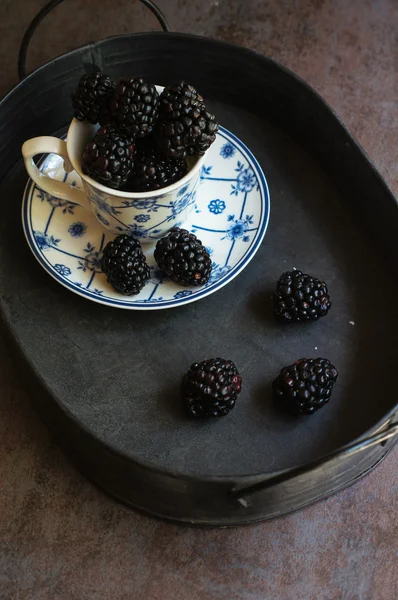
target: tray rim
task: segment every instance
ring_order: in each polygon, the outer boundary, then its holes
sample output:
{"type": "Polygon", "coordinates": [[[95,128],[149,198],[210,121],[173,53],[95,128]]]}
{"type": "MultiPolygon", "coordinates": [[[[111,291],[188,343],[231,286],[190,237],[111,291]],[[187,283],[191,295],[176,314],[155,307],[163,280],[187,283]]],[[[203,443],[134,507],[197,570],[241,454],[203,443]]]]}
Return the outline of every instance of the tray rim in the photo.
{"type": "MultiPolygon", "coordinates": [[[[54,63],[74,54],[79,54],[85,49],[87,50],[97,46],[102,46],[120,38],[143,37],[164,37],[191,40],[198,40],[204,43],[209,43],[226,48],[237,50],[249,56],[254,56],[268,63],[273,65],[298,82],[312,95],[327,108],[339,123],[349,140],[366,160],[378,181],[397,204],[397,200],[388,185],[362,147],[352,135],[337,114],[322,97],[318,92],[293,72],[277,62],[255,51],[230,43],[190,34],[154,32],[150,33],[123,34],[109,37],[94,44],[89,44],[63,54],[47,62],[28,75],[26,79],[12,88],[3,98],[0,102],[0,111],[4,100],[8,99],[24,82],[35,76],[39,72],[54,63]]],[[[194,474],[185,474],[169,469],[156,467],[151,463],[132,457],[119,449],[115,449],[112,445],[100,439],[97,435],[81,422],[62,404],[58,400],[41,377],[25,353],[19,340],[5,314],[0,302],[0,320],[18,349],[21,357],[27,362],[37,380],[55,401],[59,409],[66,413],[77,426],[107,449],[132,463],[139,465],[152,472],[198,482],[234,483],[238,479],[242,481],[263,475],[265,473],[259,473],[235,476],[202,476],[194,474]]],[[[362,439],[382,427],[397,412],[398,402],[376,423],[353,441],[362,439]]],[[[346,445],[337,447],[337,451],[343,452],[346,445]]],[[[295,466],[282,470],[287,473],[295,468],[295,466]]],[[[271,476],[282,471],[276,471],[265,474],[271,476]]],[[[325,497],[334,492],[327,492],[319,497],[325,497]]],[[[312,462],[307,463],[300,463],[304,466],[312,462]]],[[[323,455],[326,457],[331,453],[323,455]]]]}
{"type": "MultiPolygon", "coordinates": [[[[230,522],[212,517],[207,520],[195,518],[173,516],[139,505],[117,493],[91,473],[87,471],[85,466],[65,446],[63,441],[58,440],[55,432],[39,409],[39,413],[54,439],[67,456],[73,466],[92,483],[115,500],[123,505],[149,516],[171,523],[206,528],[225,528],[255,525],[259,523],[284,516],[302,509],[334,495],[358,482],[376,468],[392,450],[396,445],[397,440],[393,440],[379,457],[375,458],[371,465],[362,470],[350,479],[342,482],[326,492],[320,492],[317,496],[275,514],[243,517],[238,515],[234,518],[230,517],[230,522]]],[[[68,409],[56,402],[57,409],[70,418],[74,427],[80,430],[95,442],[99,443],[102,449],[129,461],[131,465],[140,467],[155,475],[189,483],[199,484],[220,484],[224,488],[233,486],[238,481],[257,478],[264,474],[237,476],[213,476],[202,479],[195,476],[157,468],[145,462],[134,459],[103,441],[78,420],[68,409]]],[[[55,399],[52,392],[22,351],[17,336],[13,336],[4,318],[4,313],[0,312],[0,329],[5,326],[5,332],[12,345],[12,357],[16,364],[26,360],[29,371],[23,378],[23,383],[30,396],[32,392],[26,388],[33,376],[35,384],[39,384],[49,398],[55,399]]],[[[374,429],[369,429],[366,433],[373,433],[382,429],[398,413],[395,406],[387,415],[380,420],[374,429]]],[[[289,473],[294,467],[267,474],[271,478],[275,475],[289,473]]],[[[345,446],[339,449],[344,450],[345,446]]]]}
{"type": "Polygon", "coordinates": [[[389,193],[395,200],[398,207],[398,199],[392,191],[385,179],[380,173],[363,147],[350,131],[338,114],[329,103],[325,100],[321,94],[299,75],[281,63],[270,57],[250,48],[233,43],[202,35],[180,32],[150,31],[152,32],[143,32],[125,33],[108,36],[96,42],[90,42],[84,45],[66,52],[47,61],[32,71],[23,79],[19,81],[5,92],[0,98],[0,111],[2,103],[10,97],[19,86],[27,82],[37,74],[49,66],[61,61],[66,57],[72,56],[89,50],[91,51],[106,44],[111,43],[116,40],[132,38],[131,36],[145,38],[145,37],[174,38],[188,41],[194,40],[205,44],[209,42],[215,45],[233,50],[238,50],[243,53],[264,61],[276,67],[297,81],[331,112],[344,130],[351,142],[366,158],[374,173],[389,193]]]}

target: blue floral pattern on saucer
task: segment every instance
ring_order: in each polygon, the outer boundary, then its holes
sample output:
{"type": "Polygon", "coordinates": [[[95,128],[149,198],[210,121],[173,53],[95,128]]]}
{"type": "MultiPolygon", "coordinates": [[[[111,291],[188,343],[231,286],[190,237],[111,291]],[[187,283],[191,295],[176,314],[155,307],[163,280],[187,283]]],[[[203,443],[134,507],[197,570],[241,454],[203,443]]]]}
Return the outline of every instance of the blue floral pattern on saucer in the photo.
{"type": "MultiPolygon", "coordinates": [[[[198,300],[216,291],[228,283],[244,269],[259,248],[267,227],[270,207],[268,187],[262,170],[253,155],[236,136],[221,127],[200,174],[200,183],[195,193],[181,187],[173,209],[173,216],[181,215],[186,206],[195,204],[185,223],[176,220],[173,224],[184,227],[197,235],[209,251],[214,265],[210,279],[206,286],[186,288],[170,281],[155,263],[153,256],[155,242],[142,246],[151,267],[151,277],[138,296],[126,297],[114,292],[101,271],[101,261],[104,245],[115,236],[103,229],[93,213],[67,200],[60,200],[44,192],[29,180],[24,193],[22,207],[22,221],[28,243],[35,257],[49,274],[68,289],[93,301],[119,308],[145,310],[175,307],[198,300]]],[[[64,173],[62,158],[50,154],[44,157],[40,167],[42,172],[51,171],[51,176],[77,187],[82,187],[76,172],[64,173]]],[[[140,207],[143,211],[130,226],[131,232],[138,237],[147,228],[153,214],[162,201],[161,196],[150,200],[129,200],[125,202],[146,203],[140,207]]],[[[112,220],[119,217],[110,207],[102,206],[100,197],[91,200],[102,210],[109,208],[107,214],[112,220]]]]}

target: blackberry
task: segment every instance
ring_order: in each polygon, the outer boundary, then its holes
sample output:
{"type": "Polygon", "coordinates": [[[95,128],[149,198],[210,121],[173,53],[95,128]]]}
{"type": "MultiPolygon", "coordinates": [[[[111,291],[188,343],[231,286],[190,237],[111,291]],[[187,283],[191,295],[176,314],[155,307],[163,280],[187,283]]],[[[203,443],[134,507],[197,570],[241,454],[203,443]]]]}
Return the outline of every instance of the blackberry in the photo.
{"type": "Polygon", "coordinates": [[[309,321],[316,320],[326,315],[331,307],[331,303],[327,286],[325,282],[297,270],[289,272],[284,272],[277,283],[276,291],[274,297],[274,315],[279,319],[285,322],[302,321],[309,321]]]}
{"type": "Polygon", "coordinates": [[[187,155],[203,155],[214,141],[218,130],[218,124],[214,115],[206,109],[203,99],[193,86],[181,81],[180,83],[168,86],[163,91],[160,97],[160,105],[159,118],[156,128],[156,134],[160,148],[165,155],[175,159],[182,159],[187,155]]]}
{"type": "Polygon", "coordinates": [[[102,263],[102,270],[107,277],[107,280],[117,292],[126,295],[133,295],[138,294],[143,287],[150,276],[150,270],[143,253],[139,241],[127,235],[124,234],[117,237],[106,245],[103,252],[102,263]]]}
{"type": "Polygon", "coordinates": [[[185,160],[174,160],[163,155],[161,153],[157,147],[156,142],[151,135],[142,139],[141,145],[137,145],[137,151],[133,173],[128,183],[128,191],[137,192],[142,192],[160,189],[168,186],[179,180],[187,174],[187,165],[185,160]]]}
{"type": "Polygon", "coordinates": [[[99,129],[93,140],[86,147],[82,159],[82,171],[100,183],[116,189],[123,187],[131,175],[133,169],[135,148],[132,138],[123,135],[116,131],[114,127],[109,125],[99,129]]]}
{"type": "Polygon", "coordinates": [[[86,119],[93,124],[99,123],[102,125],[109,123],[110,119],[108,104],[109,100],[113,93],[116,85],[109,77],[100,73],[86,74],[81,77],[77,87],[72,93],[72,103],[74,110],[74,117],[82,121],[86,119]]]}
{"type": "Polygon", "coordinates": [[[293,414],[311,414],[322,407],[329,401],[332,391],[333,386],[338,376],[338,372],[328,359],[321,358],[313,359],[308,359],[302,358],[292,365],[282,369],[279,375],[273,382],[273,393],[275,401],[282,409],[293,414]]]}
{"type": "Polygon", "coordinates": [[[146,83],[142,78],[122,78],[117,86],[110,103],[110,108],[114,124],[121,131],[134,137],[142,137],[150,133],[158,117],[159,103],[159,95],[154,85],[146,83]]]}
{"type": "Polygon", "coordinates": [[[219,358],[214,358],[197,363],[193,363],[188,372],[183,378],[181,391],[183,406],[190,416],[195,417],[219,417],[227,415],[230,410],[234,407],[237,397],[241,390],[242,380],[235,365],[232,361],[219,358]]]}
{"type": "Polygon", "coordinates": [[[170,231],[168,235],[157,242],[154,254],[155,259],[159,267],[174,281],[186,286],[197,286],[205,284],[209,280],[212,267],[212,262],[206,249],[198,238],[186,230],[175,227],[170,231]]]}

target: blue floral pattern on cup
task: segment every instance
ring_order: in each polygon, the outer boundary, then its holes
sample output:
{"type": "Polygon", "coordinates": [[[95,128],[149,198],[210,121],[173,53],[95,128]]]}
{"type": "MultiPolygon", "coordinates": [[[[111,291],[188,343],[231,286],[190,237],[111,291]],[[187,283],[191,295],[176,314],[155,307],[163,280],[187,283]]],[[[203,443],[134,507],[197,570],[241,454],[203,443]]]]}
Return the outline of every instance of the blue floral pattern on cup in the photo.
{"type": "Polygon", "coordinates": [[[189,188],[189,184],[185,184],[177,193],[178,198],[179,197],[185,194],[189,188]]]}
{"type": "MultiPolygon", "coordinates": [[[[27,186],[23,201],[23,226],[31,249],[44,268],[61,283],[71,290],[92,300],[113,306],[138,309],[157,309],[176,306],[199,299],[217,290],[230,281],[242,270],[255,254],[264,235],[268,221],[269,209],[268,188],[260,167],[248,149],[232,134],[221,128],[200,173],[200,185],[194,190],[189,183],[182,187],[171,201],[162,193],[152,198],[128,199],[113,207],[102,192],[89,196],[96,209],[96,214],[66,200],[55,199],[43,192],[30,181],[27,186]],[[154,262],[153,253],[155,242],[164,225],[171,227],[175,225],[182,226],[195,233],[208,250],[212,260],[212,274],[206,286],[185,288],[171,281],[154,262]],[[154,243],[143,246],[151,269],[150,279],[138,296],[122,297],[112,289],[101,270],[103,247],[114,236],[100,226],[98,221],[111,223],[117,233],[127,230],[140,238],[154,237],[154,243]],[[129,222],[123,221],[125,206],[133,204],[138,211],[129,222]],[[228,151],[227,161],[223,155],[227,145],[232,145],[234,152],[228,151]],[[168,213],[159,221],[159,216],[165,205],[168,213]],[[186,220],[186,208],[194,208],[186,220]]],[[[49,155],[41,166],[44,171],[50,161],[52,176],[81,188],[75,173],[65,174],[61,158],[49,155]]]]}
{"type": "Polygon", "coordinates": [[[111,195],[97,189],[85,182],[83,184],[90,202],[95,208],[95,215],[104,226],[115,234],[120,233],[126,233],[141,239],[145,242],[158,238],[167,233],[175,223],[177,218],[183,216],[182,221],[185,221],[189,213],[194,207],[196,194],[195,188],[199,180],[199,172],[190,181],[175,192],[161,193],[153,197],[146,198],[120,199],[116,203],[111,195]]]}
{"type": "Polygon", "coordinates": [[[96,211],[96,215],[99,221],[106,226],[110,223],[109,222],[101,213],[97,212],[96,211]]]}

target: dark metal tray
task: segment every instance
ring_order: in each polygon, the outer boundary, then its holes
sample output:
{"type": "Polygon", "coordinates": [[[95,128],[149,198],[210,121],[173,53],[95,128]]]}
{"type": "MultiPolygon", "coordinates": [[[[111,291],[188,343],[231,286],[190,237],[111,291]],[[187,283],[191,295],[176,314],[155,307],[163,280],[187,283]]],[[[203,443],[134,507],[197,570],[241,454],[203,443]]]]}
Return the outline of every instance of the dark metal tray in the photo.
{"type": "Polygon", "coordinates": [[[394,197],[356,142],[321,98],[301,80],[272,61],[245,49],[208,39],[180,34],[158,33],[114,37],[67,54],[42,67],[21,82],[0,104],[0,307],[3,324],[39,410],[58,441],[81,471],[112,495],[130,505],[168,519],[201,524],[224,525],[253,522],[294,510],[352,483],[381,460],[394,443],[398,427],[394,424],[397,408],[392,381],[396,366],[395,343],[398,337],[398,313],[393,309],[397,295],[398,211],[394,197]],[[271,186],[271,222],[263,243],[253,262],[231,284],[207,299],[175,310],[136,314],[96,305],[63,290],[40,267],[30,253],[21,231],[20,204],[27,178],[20,157],[20,145],[31,136],[63,133],[71,117],[69,95],[84,66],[94,58],[113,77],[136,72],[160,85],[185,77],[208,98],[221,123],[241,138],[257,157],[271,186]],[[214,422],[190,422],[181,412],[179,400],[180,377],[192,361],[219,354],[235,360],[244,378],[244,387],[236,408],[227,418],[214,422]],[[332,359],[341,373],[330,404],[310,418],[292,419],[274,412],[269,386],[281,367],[299,358],[320,355],[332,359]],[[308,326],[280,326],[272,320],[271,294],[280,273],[294,266],[328,281],[334,306],[326,319],[308,326]]]}

